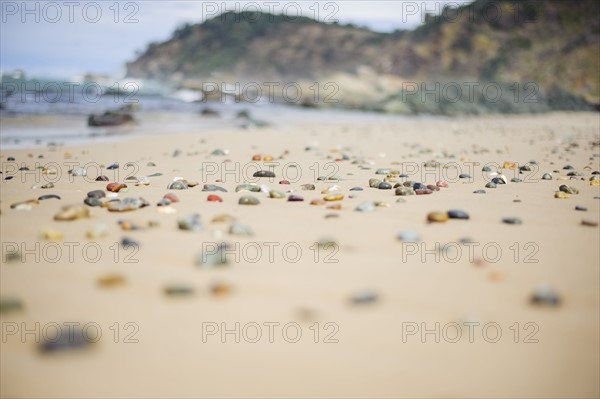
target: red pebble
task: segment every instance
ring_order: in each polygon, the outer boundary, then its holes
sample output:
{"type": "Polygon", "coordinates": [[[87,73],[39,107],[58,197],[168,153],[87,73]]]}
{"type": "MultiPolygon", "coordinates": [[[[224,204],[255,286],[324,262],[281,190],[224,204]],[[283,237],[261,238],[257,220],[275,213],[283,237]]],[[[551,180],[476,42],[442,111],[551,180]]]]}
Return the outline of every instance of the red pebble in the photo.
{"type": "Polygon", "coordinates": [[[286,180],[282,180],[278,183],[281,184],[285,184],[289,185],[290,183],[290,182],[286,180]]]}
{"type": "Polygon", "coordinates": [[[436,185],[437,187],[448,188],[448,183],[444,181],[443,181],[439,180],[441,181],[436,182],[436,185]]]}
{"type": "Polygon", "coordinates": [[[127,185],[118,183],[109,183],[106,188],[106,190],[113,192],[118,192],[122,189],[127,187],[127,185]]]}
{"type": "Polygon", "coordinates": [[[169,193],[168,193],[162,198],[165,198],[171,201],[171,203],[175,203],[179,202],[179,200],[177,196],[173,194],[169,193]]]}
{"type": "Polygon", "coordinates": [[[222,198],[221,197],[217,195],[211,194],[212,195],[208,195],[207,200],[210,202],[223,202],[222,198]]]}
{"type": "Polygon", "coordinates": [[[415,190],[416,195],[425,195],[432,194],[433,192],[432,190],[426,189],[419,189],[415,190]]]}

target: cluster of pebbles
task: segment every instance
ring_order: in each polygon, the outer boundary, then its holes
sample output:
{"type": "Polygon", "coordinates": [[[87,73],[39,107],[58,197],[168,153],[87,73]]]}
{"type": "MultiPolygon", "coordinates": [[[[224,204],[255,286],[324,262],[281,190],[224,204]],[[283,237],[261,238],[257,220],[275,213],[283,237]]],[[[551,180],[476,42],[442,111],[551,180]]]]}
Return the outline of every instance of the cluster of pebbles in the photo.
{"type": "MultiPolygon", "coordinates": [[[[50,192],[56,186],[52,183],[34,185],[32,189],[47,189],[50,193],[10,204],[11,212],[29,211],[43,201],[53,202],[56,209],[53,219],[59,223],[91,219],[91,210],[128,214],[148,207],[162,214],[177,214],[176,204],[182,201],[177,194],[183,190],[194,190],[204,193],[207,202],[223,203],[229,192],[239,193],[236,206],[263,207],[275,200],[291,202],[290,206],[326,207],[332,211],[342,211],[347,200],[361,197],[361,202],[349,209],[355,212],[374,212],[382,208],[389,208],[395,203],[405,203],[410,196],[443,195],[444,190],[452,190],[452,184],[440,179],[432,183],[410,180],[410,176],[392,168],[380,168],[375,170],[373,177],[346,190],[339,184],[344,180],[337,176],[320,176],[314,183],[302,182],[296,191],[288,180],[278,180],[275,170],[258,170],[252,176],[266,183],[244,183],[227,187],[218,180],[206,185],[184,177],[174,177],[165,187],[162,197],[145,199],[142,195],[145,187],[153,185],[152,178],[163,175],[159,172],[148,176],[129,176],[121,182],[111,182],[107,176],[101,175],[94,180],[105,186],[90,191],[76,204],[63,204],[60,196],[50,192]],[[320,192],[315,183],[324,186],[320,192]],[[372,195],[376,191],[380,194],[372,195]]],[[[594,187],[600,186],[600,172],[587,166],[581,172],[566,163],[561,169],[544,171],[537,183],[552,198],[567,200],[584,195],[590,195],[591,191],[583,190],[583,181],[594,187]],[[577,182],[578,188],[573,186],[571,182],[577,182]]],[[[480,170],[489,179],[483,187],[476,189],[473,193],[493,195],[493,191],[508,185],[523,183],[522,177],[508,179],[504,171],[517,171],[516,175],[525,177],[531,170],[530,165],[538,165],[534,160],[522,166],[514,162],[505,162],[499,171],[486,166],[480,170]]],[[[423,215],[423,226],[443,223],[466,223],[473,219],[467,210],[461,209],[432,210],[423,215]]],[[[563,302],[559,294],[550,286],[540,282],[526,299],[533,305],[555,307],[563,302]]],[[[216,252],[200,254],[195,262],[199,268],[210,268],[226,266],[232,264],[226,255],[231,244],[222,241],[216,252]]],[[[222,214],[213,219],[211,223],[226,223],[228,235],[250,238],[254,233],[251,227],[239,222],[232,215],[222,214]]],[[[169,228],[192,232],[203,230],[203,224],[199,212],[183,216],[175,216],[173,225],[169,228]]],[[[375,305],[381,298],[376,290],[348,293],[348,302],[354,306],[375,305]]],[[[196,287],[185,284],[166,284],[161,291],[168,297],[189,297],[197,293],[196,287]]],[[[45,353],[72,347],[85,347],[89,342],[79,338],[71,341],[43,342],[40,347],[45,353]]],[[[102,289],[116,288],[127,285],[127,279],[119,273],[99,276],[96,285],[102,289]]],[[[117,221],[122,231],[129,232],[159,227],[155,221],[141,222],[125,218],[117,221]]],[[[4,313],[24,311],[25,306],[19,298],[3,297],[0,303],[0,311],[4,313]]],[[[217,297],[227,297],[235,291],[228,283],[218,282],[206,288],[210,294],[217,297]]],[[[107,224],[91,222],[85,238],[92,239],[107,236],[109,229],[107,224]]],[[[352,155],[342,154],[335,162],[348,162],[362,170],[370,170],[370,164],[352,155]]],[[[402,242],[416,242],[422,238],[418,231],[402,231],[396,238],[402,242]]],[[[59,229],[43,229],[40,234],[44,240],[60,240],[64,237],[59,229]]],[[[509,215],[497,222],[512,225],[523,225],[527,215],[509,215]]],[[[581,226],[598,226],[598,220],[592,216],[581,218],[581,226]]],[[[124,247],[141,245],[135,238],[123,237],[120,242],[124,247]]],[[[87,176],[85,168],[77,167],[68,172],[75,177],[87,176]]],[[[423,163],[424,168],[442,168],[443,163],[434,160],[423,163]]],[[[253,155],[251,161],[272,161],[275,157],[267,155],[253,155]]],[[[587,207],[577,204],[567,205],[578,212],[587,212],[587,207]]],[[[230,151],[217,149],[210,154],[219,157],[228,155],[230,151]]],[[[340,218],[340,212],[325,214],[326,218],[340,218]]],[[[112,163],[106,170],[119,170],[119,163],[112,163]]],[[[14,176],[3,176],[5,188],[14,176]]],[[[459,180],[472,179],[469,174],[460,174],[459,180]]],[[[172,157],[183,156],[183,151],[176,150],[172,157]]],[[[6,261],[18,258],[19,254],[11,254],[6,261]]],[[[56,170],[43,170],[48,174],[56,174],[56,170]]],[[[305,151],[316,151],[315,147],[307,147],[305,151]]],[[[9,161],[21,161],[8,156],[9,161]]],[[[29,167],[23,167],[20,171],[28,171],[29,167]]],[[[147,166],[154,167],[155,163],[149,162],[147,166]]]]}

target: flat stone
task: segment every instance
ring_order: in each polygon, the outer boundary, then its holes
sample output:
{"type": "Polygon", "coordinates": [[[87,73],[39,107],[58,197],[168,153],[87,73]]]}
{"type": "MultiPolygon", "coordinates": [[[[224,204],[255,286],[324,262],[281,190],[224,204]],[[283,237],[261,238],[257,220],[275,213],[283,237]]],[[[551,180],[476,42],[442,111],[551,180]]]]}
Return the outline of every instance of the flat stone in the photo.
{"type": "Polygon", "coordinates": [[[464,211],[455,209],[453,209],[447,211],[448,217],[451,219],[456,219],[467,220],[470,218],[468,213],[464,211]]]}
{"type": "Polygon", "coordinates": [[[262,178],[275,178],[276,176],[274,172],[270,171],[260,170],[262,171],[258,171],[253,174],[253,177],[262,178]]]}
{"type": "Polygon", "coordinates": [[[364,202],[360,204],[355,208],[355,211],[362,212],[371,212],[375,211],[376,207],[374,203],[372,202],[364,202]]]}
{"type": "Polygon", "coordinates": [[[238,204],[243,205],[256,205],[260,204],[260,202],[256,197],[250,196],[243,196],[239,198],[238,204]]]}
{"type": "Polygon", "coordinates": [[[261,191],[261,187],[255,184],[240,184],[235,188],[235,192],[244,191],[255,192],[259,192],[261,191]]]}
{"type": "Polygon", "coordinates": [[[584,218],[581,223],[582,225],[587,226],[595,227],[598,226],[598,220],[589,218],[584,218]]]}
{"type": "Polygon", "coordinates": [[[517,225],[518,225],[522,224],[522,220],[520,218],[514,217],[506,217],[502,219],[502,222],[506,224],[517,225]]]}
{"type": "Polygon", "coordinates": [[[196,213],[183,218],[178,220],[178,225],[179,229],[189,231],[201,231],[202,227],[200,215],[196,213]]]}
{"type": "Polygon", "coordinates": [[[167,186],[167,189],[177,190],[181,190],[188,189],[188,185],[181,181],[177,180],[172,182],[167,186]]]}
{"type": "Polygon", "coordinates": [[[555,307],[561,304],[561,300],[559,296],[554,289],[546,284],[539,284],[535,289],[533,293],[530,298],[530,302],[535,305],[542,306],[555,307]]]}
{"type": "Polygon", "coordinates": [[[54,220],[59,221],[70,221],[82,218],[89,218],[89,208],[82,205],[67,205],[62,208],[61,211],[54,216],[54,220]]]}
{"type": "Polygon", "coordinates": [[[289,195],[288,200],[290,202],[300,202],[304,201],[304,198],[302,196],[298,195],[297,195],[291,194],[293,195],[289,195]]]}
{"type": "Polygon", "coordinates": [[[106,194],[104,190],[94,190],[87,193],[87,195],[88,198],[98,198],[98,199],[106,197],[106,194]]]}
{"type": "Polygon", "coordinates": [[[286,194],[280,191],[274,190],[270,190],[269,193],[270,198],[274,198],[279,199],[286,198],[286,194]]]}
{"type": "Polygon", "coordinates": [[[411,187],[400,187],[395,190],[395,195],[402,196],[406,196],[413,195],[415,194],[411,187]]]}
{"type": "Polygon", "coordinates": [[[87,205],[93,207],[103,206],[102,205],[103,203],[102,202],[99,198],[91,197],[86,197],[83,202],[87,205]]]}
{"type": "Polygon", "coordinates": [[[486,191],[482,189],[479,189],[472,192],[475,194],[486,194],[486,191]]]}
{"type": "Polygon", "coordinates": [[[39,197],[38,198],[39,202],[40,201],[51,199],[56,199],[60,200],[61,198],[60,196],[53,194],[49,194],[47,195],[43,195],[39,197]]]}

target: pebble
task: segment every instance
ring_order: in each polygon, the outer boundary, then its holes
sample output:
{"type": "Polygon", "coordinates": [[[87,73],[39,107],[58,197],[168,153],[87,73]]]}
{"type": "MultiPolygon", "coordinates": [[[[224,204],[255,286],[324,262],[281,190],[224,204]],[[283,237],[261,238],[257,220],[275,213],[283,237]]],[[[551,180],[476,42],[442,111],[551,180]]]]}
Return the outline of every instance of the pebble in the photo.
{"type": "Polygon", "coordinates": [[[71,325],[68,329],[60,328],[59,326],[60,331],[56,332],[56,336],[48,337],[44,337],[44,340],[40,344],[39,348],[42,353],[53,353],[68,350],[81,350],[90,347],[94,343],[85,331],[79,328],[72,328],[71,325]]]}
{"type": "Polygon", "coordinates": [[[269,193],[270,198],[274,198],[278,199],[285,198],[286,196],[286,194],[280,191],[274,190],[270,190],[269,193]]]}
{"type": "Polygon", "coordinates": [[[502,219],[502,222],[506,224],[517,225],[518,225],[522,224],[522,220],[520,218],[514,217],[506,217],[502,219]]]}
{"type": "Polygon", "coordinates": [[[1,299],[0,300],[0,313],[6,313],[13,312],[22,311],[24,307],[22,301],[16,298],[3,298],[1,299]]]}
{"type": "Polygon", "coordinates": [[[554,196],[555,198],[560,199],[566,199],[570,197],[570,195],[562,191],[557,191],[554,196]]]}
{"type": "Polygon", "coordinates": [[[86,176],[87,174],[87,172],[85,168],[81,167],[76,167],[70,171],[73,176],[86,176]]]}
{"type": "Polygon", "coordinates": [[[229,234],[240,236],[251,236],[254,234],[253,233],[252,229],[248,226],[237,222],[234,222],[230,225],[229,230],[229,234]]]}
{"type": "Polygon", "coordinates": [[[202,228],[201,220],[200,219],[200,215],[196,213],[188,216],[184,218],[178,220],[178,225],[179,229],[189,231],[200,231],[202,228]]]}
{"type": "Polygon", "coordinates": [[[378,185],[378,189],[383,190],[388,190],[392,189],[392,185],[390,183],[386,182],[382,182],[378,185]]]}
{"type": "Polygon", "coordinates": [[[287,180],[282,180],[278,182],[280,183],[278,184],[283,185],[288,185],[291,183],[287,180]]]}
{"type": "Polygon", "coordinates": [[[311,190],[315,190],[316,188],[314,184],[303,184],[301,187],[302,190],[311,191],[311,190]]]}
{"type": "Polygon", "coordinates": [[[413,191],[416,193],[414,194],[419,195],[429,195],[433,193],[433,191],[429,189],[418,189],[413,191]]]}
{"type": "Polygon", "coordinates": [[[95,190],[87,193],[87,197],[90,198],[97,198],[97,199],[106,197],[106,195],[105,191],[101,190],[95,190]]]}
{"type": "Polygon", "coordinates": [[[482,169],[483,172],[490,172],[492,171],[491,167],[487,166],[484,166],[482,169]]]}
{"type": "Polygon", "coordinates": [[[459,178],[464,179],[470,179],[471,177],[471,175],[467,174],[463,174],[465,173],[461,174],[460,173],[459,178]]]}
{"type": "Polygon", "coordinates": [[[168,193],[163,196],[164,199],[168,199],[171,203],[178,203],[179,201],[178,197],[174,194],[172,193],[168,193]]]}
{"type": "Polygon", "coordinates": [[[376,206],[375,205],[373,202],[364,202],[360,204],[355,208],[355,211],[362,212],[371,212],[375,211],[376,206]]]}
{"type": "Polygon", "coordinates": [[[364,292],[353,294],[350,299],[352,305],[367,305],[376,303],[378,299],[378,295],[376,293],[369,291],[364,292]]]}
{"type": "Polygon", "coordinates": [[[51,241],[59,241],[63,239],[64,237],[63,233],[57,230],[49,229],[45,229],[41,231],[40,235],[43,239],[51,241]]]}
{"type": "Polygon", "coordinates": [[[580,211],[586,211],[588,210],[587,207],[581,206],[580,205],[576,205],[575,208],[575,210],[580,211]]]}
{"type": "Polygon", "coordinates": [[[121,241],[121,245],[124,249],[135,248],[133,249],[139,248],[139,243],[136,241],[128,237],[123,237],[121,241]]]}
{"type": "Polygon", "coordinates": [[[218,214],[220,215],[216,215],[211,221],[213,223],[229,223],[235,221],[235,218],[232,216],[228,214],[218,214]]]}
{"type": "Polygon", "coordinates": [[[511,178],[511,182],[518,183],[522,182],[522,179],[516,178],[511,178]]]}
{"type": "Polygon", "coordinates": [[[327,203],[325,200],[319,199],[313,199],[312,201],[311,199],[310,205],[323,205],[327,203]]]}
{"type": "Polygon", "coordinates": [[[321,191],[321,194],[328,194],[334,192],[340,191],[340,187],[336,185],[332,185],[334,186],[328,187],[328,188],[321,191]]]}
{"type": "Polygon", "coordinates": [[[260,202],[256,197],[250,196],[243,196],[239,198],[238,204],[243,205],[256,205],[260,204],[260,202]]]}
{"type": "Polygon", "coordinates": [[[444,181],[440,181],[442,180],[436,182],[436,186],[442,188],[448,188],[448,183],[444,181]]]}
{"type": "Polygon", "coordinates": [[[168,296],[189,296],[194,294],[196,290],[192,287],[188,285],[180,284],[169,284],[163,288],[163,292],[168,296]]]}
{"type": "Polygon", "coordinates": [[[211,152],[211,155],[216,156],[223,156],[227,155],[229,151],[227,150],[220,149],[216,149],[211,152]]]}
{"type": "Polygon", "coordinates": [[[82,205],[67,205],[62,208],[61,211],[54,216],[54,220],[59,221],[70,221],[82,218],[89,218],[89,209],[82,205]]]}
{"type": "Polygon", "coordinates": [[[51,199],[56,199],[60,200],[62,198],[59,196],[54,194],[50,194],[48,195],[43,195],[39,197],[38,198],[39,201],[51,199]]]}
{"type": "Polygon", "coordinates": [[[434,222],[441,223],[446,222],[449,218],[448,214],[445,212],[430,212],[427,216],[427,220],[432,223],[434,222]]]}
{"type": "Polygon", "coordinates": [[[389,175],[391,170],[387,168],[381,168],[376,170],[375,174],[382,175],[389,175]]]}
{"type": "Polygon", "coordinates": [[[210,290],[213,296],[222,297],[228,296],[230,295],[232,291],[232,287],[230,285],[223,283],[215,283],[211,285],[210,290]]]}
{"type": "Polygon", "coordinates": [[[595,227],[598,226],[598,220],[588,218],[584,218],[581,223],[582,225],[595,227]]]}
{"type": "Polygon", "coordinates": [[[253,177],[262,178],[275,178],[276,176],[274,172],[270,171],[260,170],[262,171],[258,171],[253,174],[253,177]]]}
{"type": "MultiPolygon", "coordinates": [[[[106,168],[109,170],[114,170],[119,168],[119,163],[114,163],[112,164],[106,168]]],[[[126,170],[127,168],[128,164],[127,166],[126,164],[126,170]]]]}
{"type": "Polygon", "coordinates": [[[158,207],[170,206],[169,205],[173,202],[167,198],[162,198],[157,204],[158,207]]]}
{"type": "Polygon", "coordinates": [[[135,210],[146,206],[146,201],[141,198],[137,198],[127,197],[120,201],[112,203],[107,207],[109,211],[114,212],[123,212],[135,210]]]}
{"type": "Polygon", "coordinates": [[[55,187],[54,183],[50,182],[41,186],[42,189],[50,189],[55,187]]]}
{"type": "Polygon", "coordinates": [[[85,198],[83,202],[87,205],[92,207],[96,207],[104,205],[103,204],[101,200],[97,198],[96,198],[89,197],[85,198]]]}
{"type": "Polygon", "coordinates": [[[255,184],[240,184],[235,188],[235,192],[244,191],[256,192],[260,192],[261,191],[261,187],[255,184]]]}
{"type": "Polygon", "coordinates": [[[552,174],[548,173],[544,173],[542,176],[542,180],[551,180],[553,179],[552,174]]]}
{"type": "Polygon", "coordinates": [[[569,186],[562,184],[564,185],[559,186],[559,191],[569,194],[579,194],[579,190],[573,187],[569,186]]]}
{"type": "Polygon", "coordinates": [[[220,196],[216,195],[212,194],[214,195],[208,195],[207,200],[209,202],[223,202],[223,200],[220,196]]]}
{"type": "Polygon", "coordinates": [[[402,196],[406,196],[413,195],[415,194],[413,190],[411,188],[407,187],[400,187],[395,190],[395,195],[402,196]]]}
{"type": "Polygon", "coordinates": [[[149,167],[155,167],[156,165],[155,163],[150,161],[149,163],[148,161],[146,165],[149,167]]]}
{"type": "Polygon", "coordinates": [[[363,191],[363,188],[361,187],[353,187],[348,191],[363,191]]]}
{"type": "Polygon", "coordinates": [[[304,201],[304,198],[302,196],[298,195],[297,195],[291,194],[293,195],[289,195],[288,200],[290,202],[300,202],[304,201]]]}
{"type": "Polygon", "coordinates": [[[465,211],[453,209],[454,210],[448,210],[447,214],[450,219],[454,219],[467,220],[470,218],[468,213],[465,212],[465,211]]]}
{"type": "Polygon", "coordinates": [[[404,242],[419,242],[421,238],[420,239],[420,235],[417,232],[413,231],[404,231],[398,234],[398,239],[404,242]]]}
{"type": "Polygon", "coordinates": [[[127,187],[127,185],[126,184],[114,183],[109,183],[106,188],[107,191],[114,192],[118,192],[127,187]]]}
{"type": "Polygon", "coordinates": [[[419,182],[417,182],[412,185],[413,190],[423,189],[427,189],[427,185],[424,184],[419,182]]]}
{"type": "Polygon", "coordinates": [[[108,177],[104,175],[102,175],[98,176],[95,180],[96,181],[109,181],[109,178],[108,177]]]}
{"type": "Polygon", "coordinates": [[[222,192],[226,192],[228,191],[224,188],[217,185],[209,184],[205,184],[203,187],[202,191],[205,192],[215,192],[217,191],[222,192]]]}
{"type": "Polygon", "coordinates": [[[167,189],[177,190],[181,190],[188,189],[188,185],[181,181],[177,180],[172,182],[167,186],[167,189]]]}
{"type": "Polygon", "coordinates": [[[326,201],[340,201],[344,199],[344,195],[340,194],[332,194],[325,196],[323,199],[326,201]]]}
{"type": "Polygon", "coordinates": [[[427,185],[426,188],[432,191],[440,191],[440,187],[439,187],[435,185],[427,185]]]}
{"type": "Polygon", "coordinates": [[[91,229],[87,230],[86,235],[87,239],[94,239],[103,237],[107,235],[108,233],[108,227],[104,224],[95,224],[91,229]]]}
{"type": "Polygon", "coordinates": [[[487,188],[497,188],[497,184],[493,182],[489,182],[484,186],[487,188]]]}
{"type": "Polygon", "coordinates": [[[373,179],[369,179],[369,186],[372,188],[378,188],[382,181],[378,179],[372,178],[373,179]]]}
{"type": "Polygon", "coordinates": [[[539,284],[535,289],[533,293],[530,298],[530,302],[535,305],[555,307],[559,305],[561,301],[559,296],[553,288],[546,284],[539,284]]]}
{"type": "Polygon", "coordinates": [[[197,257],[196,261],[196,265],[200,266],[204,268],[208,268],[224,266],[228,265],[227,252],[232,250],[232,246],[226,243],[221,243],[215,248],[204,252],[197,257]]]}
{"type": "Polygon", "coordinates": [[[486,194],[486,191],[482,189],[479,189],[472,192],[475,194],[486,194]]]}
{"type": "Polygon", "coordinates": [[[110,274],[102,277],[98,278],[97,282],[100,287],[107,288],[111,288],[124,285],[126,283],[126,279],[121,275],[117,274],[110,274]]]}

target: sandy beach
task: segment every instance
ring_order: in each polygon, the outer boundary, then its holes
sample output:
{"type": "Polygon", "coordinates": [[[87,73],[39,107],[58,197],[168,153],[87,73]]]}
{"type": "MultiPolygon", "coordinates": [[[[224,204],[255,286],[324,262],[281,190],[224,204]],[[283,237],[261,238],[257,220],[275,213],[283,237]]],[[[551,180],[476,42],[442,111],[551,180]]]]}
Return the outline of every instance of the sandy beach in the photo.
{"type": "Polygon", "coordinates": [[[301,120],[248,130],[235,128],[174,131],[169,124],[153,126],[155,133],[82,144],[2,149],[1,215],[2,257],[0,286],[2,300],[1,397],[599,397],[600,271],[600,187],[591,180],[600,171],[600,121],[598,113],[552,113],[539,115],[393,119],[372,117],[347,121],[301,120]],[[103,190],[112,182],[128,185],[113,198],[144,198],[150,205],[120,213],[82,203],[90,191],[103,190]],[[397,189],[370,188],[369,179],[387,180],[391,186],[409,181],[439,187],[428,195],[397,195],[397,189]],[[77,347],[48,345],[70,325],[94,341],[77,347]],[[221,243],[229,243],[228,264],[210,265],[205,255],[221,243]],[[67,221],[54,219],[64,205],[80,205],[89,216],[67,221]],[[464,211],[468,217],[428,223],[428,214],[438,211],[445,220],[450,209],[464,211]],[[179,229],[180,220],[199,213],[201,225],[188,230],[179,229]],[[236,191],[237,186],[248,183],[267,186],[261,192],[236,191]],[[194,186],[179,191],[167,188],[178,177],[194,186]],[[164,206],[156,206],[166,194],[174,194],[180,201],[164,206]],[[502,174],[508,182],[491,189],[485,185],[502,174]],[[238,203],[244,195],[259,199],[257,206],[238,203]],[[29,204],[12,205],[52,194],[59,196],[29,204]],[[276,177],[253,177],[258,170],[273,171],[276,177]],[[82,166],[87,176],[74,176],[68,172],[82,166]],[[136,185],[129,177],[146,177],[148,184],[136,185]],[[226,191],[203,191],[203,185],[216,185],[226,191]],[[124,237],[139,246],[122,247],[124,237]],[[284,194],[282,198],[271,198],[271,189],[284,194]],[[98,175],[107,175],[109,181],[94,181],[98,175]],[[288,201],[290,195],[302,197],[303,201],[288,201]],[[223,202],[206,200],[216,194],[223,202]]]}

